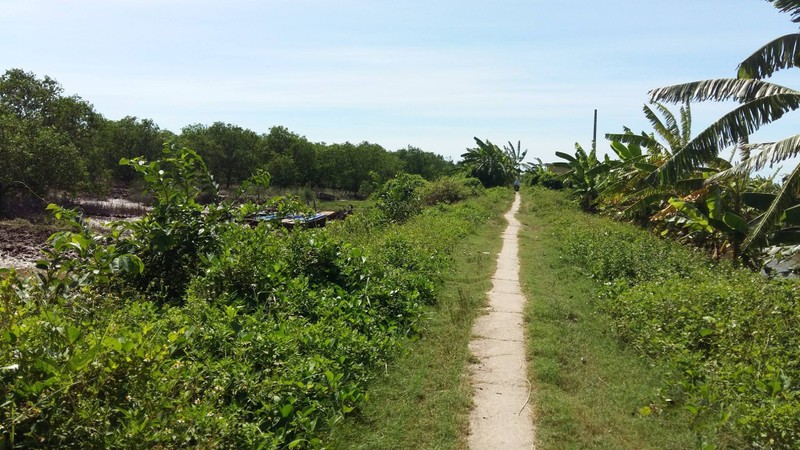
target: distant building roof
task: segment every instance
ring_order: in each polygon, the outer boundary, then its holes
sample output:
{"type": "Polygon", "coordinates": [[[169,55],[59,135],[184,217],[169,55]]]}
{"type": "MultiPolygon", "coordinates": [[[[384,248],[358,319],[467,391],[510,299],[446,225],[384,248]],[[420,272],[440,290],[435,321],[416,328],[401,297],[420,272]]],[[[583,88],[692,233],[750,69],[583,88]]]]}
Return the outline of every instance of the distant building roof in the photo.
{"type": "Polygon", "coordinates": [[[561,166],[557,166],[553,163],[545,163],[544,165],[547,170],[554,173],[559,174],[563,174],[569,172],[570,169],[566,167],[561,166]]]}

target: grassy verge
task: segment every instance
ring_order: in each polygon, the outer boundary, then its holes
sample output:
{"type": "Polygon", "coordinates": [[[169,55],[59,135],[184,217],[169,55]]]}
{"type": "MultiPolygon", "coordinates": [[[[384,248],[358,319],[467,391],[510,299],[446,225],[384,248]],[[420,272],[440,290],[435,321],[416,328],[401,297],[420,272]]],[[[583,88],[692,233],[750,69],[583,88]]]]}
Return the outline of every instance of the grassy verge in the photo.
{"type": "Polygon", "coordinates": [[[454,248],[452,269],[442,276],[443,281],[438,290],[439,303],[429,311],[427,328],[420,339],[412,343],[407,353],[386,368],[384,375],[369,388],[370,399],[360,416],[338,424],[333,430],[331,442],[333,448],[358,449],[463,448],[472,394],[468,381],[463,374],[470,355],[467,345],[470,337],[471,324],[490,286],[490,278],[495,266],[495,256],[501,245],[500,235],[506,221],[501,216],[508,208],[512,198],[507,191],[500,200],[492,196],[480,199],[490,214],[485,224],[454,248]]]}
{"type": "Polygon", "coordinates": [[[563,230],[579,222],[593,228],[597,219],[577,212],[561,193],[531,188],[523,193],[523,203],[519,217],[524,227],[520,240],[521,278],[524,291],[529,300],[526,316],[529,339],[530,372],[534,387],[535,419],[537,430],[537,447],[546,449],[571,448],[696,448],[699,442],[689,428],[685,411],[674,409],[663,410],[655,404],[667,369],[620,345],[610,319],[596,311],[597,284],[563,261],[558,249],[563,238],[563,230]]]}

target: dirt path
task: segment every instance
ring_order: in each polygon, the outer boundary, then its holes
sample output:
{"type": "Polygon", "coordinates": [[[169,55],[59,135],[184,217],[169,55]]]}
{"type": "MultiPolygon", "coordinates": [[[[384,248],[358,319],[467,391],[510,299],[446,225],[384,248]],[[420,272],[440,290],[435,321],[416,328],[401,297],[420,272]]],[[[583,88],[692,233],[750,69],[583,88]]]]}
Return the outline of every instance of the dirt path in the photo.
{"type": "Polygon", "coordinates": [[[519,267],[517,234],[521,226],[515,217],[520,205],[520,197],[518,193],[511,209],[505,216],[509,224],[503,235],[503,247],[498,256],[497,268],[493,278],[493,288],[488,292],[489,302],[486,314],[477,319],[473,328],[473,338],[470,344],[470,350],[479,361],[472,366],[472,383],[475,388],[474,408],[471,413],[470,422],[469,448],[474,450],[485,449],[534,449],[534,433],[532,416],[530,384],[527,380],[523,318],[525,299],[519,285],[519,267]]]}

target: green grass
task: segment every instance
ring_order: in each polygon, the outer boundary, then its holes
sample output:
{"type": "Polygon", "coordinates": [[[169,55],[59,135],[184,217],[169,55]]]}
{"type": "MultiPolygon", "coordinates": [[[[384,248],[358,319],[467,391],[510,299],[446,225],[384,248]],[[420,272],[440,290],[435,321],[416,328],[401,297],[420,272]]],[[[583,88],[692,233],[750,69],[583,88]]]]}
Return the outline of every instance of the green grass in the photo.
{"type": "Polygon", "coordinates": [[[370,400],[358,416],[339,423],[333,430],[330,443],[333,448],[353,449],[433,449],[466,448],[465,440],[472,395],[472,389],[465,375],[465,369],[470,357],[468,346],[473,321],[491,285],[490,278],[495,268],[495,256],[501,245],[500,235],[507,222],[501,216],[510,207],[511,195],[507,191],[499,202],[496,197],[484,197],[481,201],[493,201],[491,217],[483,227],[463,241],[453,251],[454,266],[442,276],[443,281],[438,291],[439,304],[430,310],[427,328],[420,339],[413,343],[404,355],[386,368],[383,376],[369,388],[370,400]]]}
{"type": "MultiPolygon", "coordinates": [[[[662,409],[665,368],[620,344],[610,319],[596,311],[597,284],[561,260],[558,249],[564,236],[558,234],[566,223],[583,222],[590,226],[600,218],[586,216],[576,210],[562,194],[543,190],[532,190],[524,193],[524,202],[519,217],[525,227],[520,239],[523,289],[530,300],[526,315],[529,339],[530,374],[534,389],[535,420],[538,448],[695,448],[699,446],[697,436],[689,429],[690,418],[682,409],[662,409]]],[[[464,369],[470,357],[467,347],[472,322],[489,286],[500,244],[499,236],[506,223],[498,217],[455,251],[455,269],[446,275],[440,291],[441,303],[431,311],[429,328],[404,356],[386,368],[384,376],[370,387],[370,401],[358,417],[349,419],[334,427],[331,443],[333,448],[356,449],[464,448],[472,393],[464,369]]],[[[496,211],[501,212],[509,205],[505,203],[496,211]]]]}
{"type": "Polygon", "coordinates": [[[666,368],[623,347],[613,332],[614,328],[609,318],[596,311],[595,301],[598,288],[595,282],[564,262],[558,250],[566,224],[582,223],[587,227],[597,226],[597,220],[606,220],[585,215],[576,210],[563,194],[538,188],[532,188],[523,192],[523,204],[518,216],[524,227],[520,237],[521,281],[524,293],[529,299],[526,315],[528,337],[529,374],[534,388],[534,396],[537,448],[549,449],[572,448],[672,448],[695,448],[699,445],[695,434],[690,430],[686,412],[673,408],[665,410],[657,406],[666,368]]]}

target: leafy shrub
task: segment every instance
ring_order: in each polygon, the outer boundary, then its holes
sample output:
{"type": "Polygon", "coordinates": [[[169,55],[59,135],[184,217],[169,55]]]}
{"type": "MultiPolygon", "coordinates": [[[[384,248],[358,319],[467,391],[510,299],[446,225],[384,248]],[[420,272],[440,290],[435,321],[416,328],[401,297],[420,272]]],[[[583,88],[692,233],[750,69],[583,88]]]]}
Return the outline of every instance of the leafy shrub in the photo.
{"type": "Polygon", "coordinates": [[[36,263],[39,270],[31,281],[31,288],[44,296],[44,300],[57,299],[71,300],[81,295],[85,286],[92,286],[96,292],[105,292],[119,281],[118,275],[136,276],[143,271],[143,263],[137,256],[124,252],[120,246],[114,245],[114,241],[119,239],[119,232],[115,231],[109,236],[99,235],[83,222],[77,212],[51,204],[47,208],[64,229],[53,234],[47,239],[51,247],[41,251],[45,257],[36,263]]]}
{"type": "Polygon", "coordinates": [[[660,283],[647,283],[628,289],[604,304],[604,308],[618,319],[618,329],[621,336],[650,355],[672,359],[678,369],[673,374],[673,391],[684,397],[685,406],[699,418],[704,426],[731,428],[742,435],[748,447],[792,448],[800,437],[800,430],[796,418],[800,411],[799,388],[789,380],[796,376],[800,359],[800,342],[795,331],[800,324],[800,291],[796,283],[766,282],[755,275],[737,271],[690,281],[673,278],[660,283]]]}
{"type": "Polygon", "coordinates": [[[800,325],[800,285],[795,281],[768,280],[748,271],[736,269],[727,264],[713,264],[700,254],[626,225],[587,217],[588,222],[565,220],[561,232],[565,258],[605,285],[598,306],[615,320],[617,334],[625,341],[649,356],[668,361],[673,369],[660,401],[665,409],[678,404],[692,413],[698,432],[723,446],[757,448],[794,448],[800,440],[800,387],[794,382],[800,375],[800,340],[796,331],[800,325]]]}
{"type": "Polygon", "coordinates": [[[466,187],[470,188],[473,194],[478,194],[484,192],[485,188],[481,181],[477,178],[471,177],[465,177],[463,182],[466,187]]]}
{"type": "Polygon", "coordinates": [[[538,169],[527,172],[522,180],[526,185],[531,186],[539,185],[552,190],[560,190],[564,188],[564,183],[561,176],[549,170],[542,169],[538,169]]]}
{"type": "Polygon", "coordinates": [[[134,234],[95,238],[76,221],[74,231],[53,237],[54,250],[42,262],[50,272],[41,278],[21,279],[13,270],[0,273],[0,448],[162,448],[185,447],[220,448],[320,448],[327,425],[353,412],[367,400],[366,384],[401,349],[405,338],[422,330],[425,306],[435,303],[435,281],[448,264],[448,254],[463,237],[486,219],[489,210],[506,191],[489,191],[481,202],[441,205],[423,211],[400,226],[369,215],[349,217],[345,223],[325,229],[289,232],[267,223],[251,228],[226,219],[235,212],[217,205],[201,211],[193,198],[194,155],[181,151],[175,164],[145,165],[156,186],[172,185],[159,194],[158,218],[132,227],[134,234]],[[199,224],[211,226],[207,242],[188,243],[193,235],[205,239],[199,224]],[[176,284],[154,269],[186,275],[176,284]],[[154,242],[163,234],[175,244],[158,248],[154,242]],[[139,278],[140,260],[155,282],[139,278]],[[156,294],[148,298],[130,290],[132,285],[156,294]],[[187,189],[176,195],[173,187],[187,189]],[[192,223],[175,223],[185,217],[192,223]]]}
{"type": "Polygon", "coordinates": [[[619,280],[631,285],[644,281],[678,276],[690,278],[710,265],[703,257],[671,242],[658,239],[644,231],[621,224],[599,222],[589,226],[576,226],[567,231],[562,239],[566,258],[574,262],[592,277],[603,282],[614,282],[619,280]]]}
{"type": "Polygon", "coordinates": [[[148,162],[141,158],[122,160],[121,164],[128,165],[140,173],[154,196],[152,212],[140,220],[129,222],[120,222],[117,227],[127,231],[131,236],[119,243],[123,249],[140,257],[144,264],[144,272],[130,280],[137,290],[169,300],[179,299],[192,276],[202,271],[206,260],[219,249],[219,227],[221,222],[230,218],[230,209],[214,204],[203,206],[198,201],[198,197],[209,189],[216,198],[216,186],[208,173],[203,161],[194,151],[165,144],[163,160],[148,162]]]}
{"type": "MultiPolygon", "coordinates": [[[[442,177],[425,185],[421,190],[422,203],[427,206],[431,206],[440,203],[454,203],[465,199],[471,195],[475,195],[476,191],[474,182],[469,182],[466,180],[473,180],[478,181],[480,180],[461,177],[442,177]],[[473,185],[469,187],[468,183],[473,185]]],[[[480,183],[477,184],[482,187],[480,183]]]]}
{"type": "Polygon", "coordinates": [[[421,211],[422,207],[420,188],[426,185],[427,182],[420,176],[415,174],[402,174],[397,177],[386,182],[374,195],[376,207],[383,215],[386,221],[397,223],[402,223],[421,211]]]}

